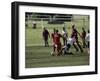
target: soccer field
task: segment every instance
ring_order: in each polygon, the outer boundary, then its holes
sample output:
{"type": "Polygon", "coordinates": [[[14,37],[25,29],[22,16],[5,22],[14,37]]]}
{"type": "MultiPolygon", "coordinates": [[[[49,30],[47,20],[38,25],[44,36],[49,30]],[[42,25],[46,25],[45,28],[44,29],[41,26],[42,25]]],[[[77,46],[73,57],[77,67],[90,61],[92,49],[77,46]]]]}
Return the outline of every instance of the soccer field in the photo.
{"type": "Polygon", "coordinates": [[[85,65],[89,65],[89,55],[87,54],[85,49],[84,48],[84,53],[77,52],[77,54],[75,51],[73,47],[72,46],[71,52],[72,50],[74,54],[73,55],[69,55],[55,56],[51,56],[50,54],[52,50],[52,47],[37,46],[28,46],[30,47],[26,47],[26,59],[25,57],[26,61],[25,64],[26,62],[26,68],[30,68],[41,67],[49,67],[64,66],[72,66],[85,65]]]}
{"type": "MultiPolygon", "coordinates": [[[[68,55],[56,56],[51,56],[51,51],[52,53],[53,47],[50,45],[52,45],[52,41],[50,37],[49,40],[49,45],[51,46],[47,47],[44,47],[44,42],[42,36],[42,32],[43,30],[40,24],[37,24],[37,28],[35,29],[33,29],[31,24],[29,24],[27,28],[26,26],[25,33],[25,67],[28,68],[43,67],[54,67],[58,66],[56,67],[61,66],[76,66],[85,65],[89,65],[89,55],[86,50],[86,48],[84,48],[84,52],[82,54],[79,50],[79,52],[76,52],[74,47],[72,46],[70,50],[71,51],[75,54],[72,55],[68,55]]],[[[82,31],[82,27],[84,27],[85,28],[86,32],[89,28],[89,22],[85,22],[85,26],[84,26],[83,21],[81,21],[77,20],[79,21],[69,22],[65,22],[66,26],[66,29],[68,33],[69,38],[71,35],[71,27],[73,22],[75,24],[78,31],[79,32],[81,33],[82,31]]],[[[50,25],[52,24],[47,24],[47,22],[44,22],[44,26],[47,28],[51,35],[52,31],[53,33],[53,28],[54,28],[58,29],[61,34],[62,28],[65,25],[61,24],[56,24],[50,25]]],[[[81,40],[79,36],[79,40],[81,43],[81,40]]]]}

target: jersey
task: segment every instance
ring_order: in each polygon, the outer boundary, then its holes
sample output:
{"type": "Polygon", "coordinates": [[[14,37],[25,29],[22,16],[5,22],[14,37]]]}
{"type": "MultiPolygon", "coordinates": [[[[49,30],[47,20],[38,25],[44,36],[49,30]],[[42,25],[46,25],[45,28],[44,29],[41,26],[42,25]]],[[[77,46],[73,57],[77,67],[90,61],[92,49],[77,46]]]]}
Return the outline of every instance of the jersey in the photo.
{"type": "Polygon", "coordinates": [[[82,37],[84,40],[86,36],[86,32],[84,30],[82,33],[82,37]]]}
{"type": "Polygon", "coordinates": [[[49,34],[48,30],[44,30],[43,32],[43,36],[45,40],[47,40],[49,35],[49,34]]]}
{"type": "Polygon", "coordinates": [[[78,36],[76,28],[75,30],[74,28],[71,35],[71,39],[72,38],[78,39],[78,36]]]}
{"type": "Polygon", "coordinates": [[[67,44],[73,45],[74,42],[73,38],[69,38],[68,37],[67,44]]]}
{"type": "Polygon", "coordinates": [[[62,30],[62,34],[65,39],[67,36],[67,32],[63,31],[62,30]]]}
{"type": "Polygon", "coordinates": [[[87,37],[85,38],[88,43],[90,39],[90,34],[89,33],[85,36],[87,37]]]}
{"type": "Polygon", "coordinates": [[[60,40],[61,34],[55,33],[54,36],[54,43],[56,44],[60,44],[61,43],[60,40]]]}

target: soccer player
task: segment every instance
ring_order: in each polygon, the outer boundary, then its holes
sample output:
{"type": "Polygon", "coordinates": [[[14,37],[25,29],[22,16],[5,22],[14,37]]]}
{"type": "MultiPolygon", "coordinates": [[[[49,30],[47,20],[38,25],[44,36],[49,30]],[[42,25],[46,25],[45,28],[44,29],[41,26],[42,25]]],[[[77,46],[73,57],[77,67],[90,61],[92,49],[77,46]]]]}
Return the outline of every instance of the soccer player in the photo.
{"type": "Polygon", "coordinates": [[[43,30],[43,37],[45,45],[45,47],[48,47],[49,45],[48,41],[48,37],[50,37],[49,31],[45,28],[43,30]]]}
{"type": "Polygon", "coordinates": [[[67,44],[66,45],[62,47],[62,50],[64,55],[67,54],[74,54],[71,52],[69,52],[70,47],[73,45],[74,41],[72,38],[68,38],[67,40],[67,44]]]}
{"type": "Polygon", "coordinates": [[[90,52],[90,33],[88,29],[88,32],[85,39],[86,39],[87,43],[87,49],[89,55],[90,52]]]}
{"type": "Polygon", "coordinates": [[[85,41],[86,36],[86,32],[84,28],[82,28],[82,36],[81,34],[82,38],[83,48],[87,47],[86,46],[86,39],[85,41]]]}
{"type": "Polygon", "coordinates": [[[72,25],[72,34],[71,34],[71,37],[74,40],[73,46],[75,47],[76,51],[79,51],[79,49],[80,49],[81,52],[83,52],[83,50],[80,44],[79,44],[79,41],[78,41],[78,34],[81,37],[80,33],[76,30],[75,25],[72,25]],[[75,45],[76,42],[77,46],[75,45]],[[78,49],[78,47],[80,48],[78,49]],[[77,47],[77,46],[79,46],[77,47]]]}
{"type": "Polygon", "coordinates": [[[63,36],[58,32],[60,31],[56,30],[54,36],[54,41],[55,49],[55,53],[57,56],[61,55],[61,43],[60,38],[63,36]]]}
{"type": "Polygon", "coordinates": [[[37,22],[33,21],[33,29],[36,29],[37,24],[35,23],[37,22]]]}
{"type": "Polygon", "coordinates": [[[68,34],[66,31],[65,27],[63,27],[62,35],[63,37],[63,45],[65,46],[67,44],[67,40],[68,34]]]}

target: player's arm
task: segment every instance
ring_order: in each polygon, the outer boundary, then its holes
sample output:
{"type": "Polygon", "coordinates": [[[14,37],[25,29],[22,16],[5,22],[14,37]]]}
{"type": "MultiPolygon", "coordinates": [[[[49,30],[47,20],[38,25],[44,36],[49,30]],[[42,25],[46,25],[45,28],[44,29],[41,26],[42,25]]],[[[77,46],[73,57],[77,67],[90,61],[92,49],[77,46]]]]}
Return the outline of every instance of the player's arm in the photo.
{"type": "Polygon", "coordinates": [[[60,34],[58,35],[62,38],[64,38],[64,36],[60,34]]]}
{"type": "Polygon", "coordinates": [[[50,37],[50,33],[48,31],[49,39],[50,37]]]}
{"type": "Polygon", "coordinates": [[[50,34],[48,30],[47,32],[50,39],[50,34]]]}
{"type": "Polygon", "coordinates": [[[66,35],[68,39],[68,31],[66,34],[66,35]]]}

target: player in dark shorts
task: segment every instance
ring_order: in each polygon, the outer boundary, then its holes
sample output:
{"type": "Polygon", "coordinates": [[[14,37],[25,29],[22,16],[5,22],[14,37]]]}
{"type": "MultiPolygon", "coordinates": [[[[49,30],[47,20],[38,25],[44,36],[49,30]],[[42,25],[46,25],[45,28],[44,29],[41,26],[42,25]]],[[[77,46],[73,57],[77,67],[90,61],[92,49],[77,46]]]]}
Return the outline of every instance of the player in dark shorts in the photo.
{"type": "Polygon", "coordinates": [[[81,52],[83,52],[83,50],[80,44],[79,44],[79,41],[78,41],[78,34],[81,37],[80,33],[76,30],[75,25],[72,25],[72,34],[71,34],[71,37],[74,40],[73,46],[75,47],[76,51],[79,51],[79,49],[80,49],[81,52]],[[75,45],[76,42],[77,46],[75,45]],[[78,47],[80,48],[78,49],[78,47]],[[79,46],[77,47],[77,46],[79,46]]]}
{"type": "Polygon", "coordinates": [[[48,47],[49,46],[48,39],[50,36],[49,32],[45,27],[43,30],[43,37],[45,45],[45,47],[48,47]]]}
{"type": "Polygon", "coordinates": [[[82,38],[83,48],[87,47],[85,37],[86,39],[86,32],[84,28],[82,28],[82,36],[81,34],[82,38]]]}

